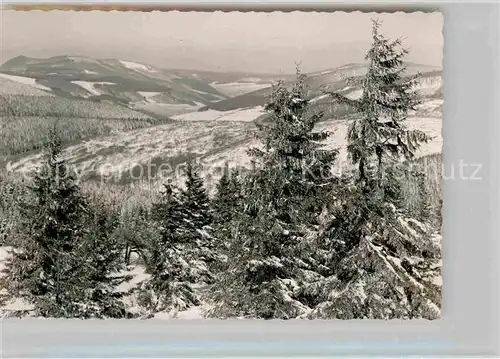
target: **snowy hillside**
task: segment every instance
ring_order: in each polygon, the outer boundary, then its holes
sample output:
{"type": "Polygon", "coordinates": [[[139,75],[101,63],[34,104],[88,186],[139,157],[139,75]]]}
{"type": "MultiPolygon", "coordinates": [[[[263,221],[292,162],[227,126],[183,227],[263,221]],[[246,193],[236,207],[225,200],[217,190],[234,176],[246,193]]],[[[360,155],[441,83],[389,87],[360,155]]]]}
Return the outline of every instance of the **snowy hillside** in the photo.
{"type": "MultiPolygon", "coordinates": [[[[6,77],[29,80],[31,84],[54,91],[63,96],[88,98],[105,99],[142,107],[146,110],[155,113],[156,106],[149,106],[142,93],[155,92],[162,96],[156,96],[156,102],[160,104],[194,106],[198,103],[205,105],[228,97],[195,76],[180,76],[167,70],[159,69],[149,65],[120,59],[94,59],[85,57],[65,56],[58,56],[46,59],[37,59],[20,56],[6,62],[0,68],[1,75],[6,77]]],[[[164,108],[158,111],[160,116],[168,116],[173,113],[164,108]]]]}
{"type": "Polygon", "coordinates": [[[256,82],[250,82],[252,81],[244,82],[222,83],[214,82],[210,85],[215,88],[230,97],[234,97],[259,90],[271,87],[271,84],[260,84],[258,78],[256,82]]]}
{"type": "Polygon", "coordinates": [[[52,96],[52,90],[46,86],[38,84],[35,79],[27,77],[9,75],[0,73],[0,94],[9,94],[13,95],[20,94],[25,94],[33,96],[52,96]]]}
{"type": "MultiPolygon", "coordinates": [[[[0,122],[6,144],[0,145],[0,168],[10,175],[34,174],[44,159],[41,149],[48,142],[45,133],[55,123],[62,135],[62,156],[75,170],[85,190],[96,195],[102,190],[121,223],[118,232],[131,247],[146,239],[154,241],[159,225],[152,230],[149,222],[138,225],[138,207],[150,208],[168,179],[172,178],[180,190],[186,190],[186,172],[178,172],[187,162],[197,159],[202,163],[200,178],[208,195],[214,197],[224,166],[251,168],[253,161],[247,150],[263,145],[255,138],[257,122],[265,122],[268,118],[264,106],[277,75],[223,74],[160,69],[149,65],[125,60],[99,60],[82,57],[60,56],[47,59],[15,58],[0,67],[0,106],[2,118],[0,122]],[[148,194],[147,205],[136,200],[144,183],[148,194]],[[111,188],[120,188],[115,198],[111,188]]],[[[440,269],[439,247],[442,239],[433,224],[403,215],[390,206],[384,207],[392,227],[394,242],[384,242],[385,231],[377,238],[383,242],[361,242],[361,253],[350,253],[341,263],[344,268],[383,268],[379,277],[362,278],[362,270],[346,284],[333,275],[317,279],[305,277],[311,284],[333,289],[328,295],[318,296],[323,301],[307,307],[301,304],[301,317],[320,318],[339,309],[338,317],[352,319],[338,308],[354,306],[362,313],[370,299],[378,306],[391,306],[379,293],[390,289],[379,287],[380,282],[394,284],[390,295],[401,296],[402,317],[409,316],[411,304],[407,301],[408,291],[422,297],[437,297],[442,283],[437,273],[440,269]],[[424,254],[432,256],[432,268],[409,270],[407,260],[416,268],[424,254]],[[413,247],[424,248],[421,253],[409,253],[413,247]]],[[[340,150],[332,170],[337,173],[353,167],[348,160],[347,129],[353,118],[350,113],[333,105],[324,90],[336,90],[353,100],[361,98],[362,89],[345,85],[345,76],[362,76],[368,68],[363,64],[351,64],[310,74],[307,80],[311,111],[325,110],[325,117],[316,125],[315,130],[332,132],[324,148],[340,150]]],[[[416,152],[416,158],[439,155],[443,147],[442,127],[443,87],[441,71],[410,63],[411,74],[424,70],[417,87],[423,102],[406,121],[408,128],[423,131],[431,139],[416,152]]],[[[118,286],[115,290],[127,292],[124,299],[128,310],[138,315],[160,319],[200,319],[214,309],[204,301],[181,299],[173,305],[187,310],[161,310],[149,315],[139,294],[152,279],[145,271],[146,261],[134,252],[130,263],[117,274],[129,275],[129,281],[118,286]]],[[[31,308],[17,298],[3,302],[0,316],[31,308]]],[[[439,316],[438,300],[426,300],[421,306],[419,316],[435,318],[439,316]]],[[[190,275],[195,277],[207,270],[204,264],[182,259],[176,264],[183,268],[195,267],[190,275]]],[[[404,188],[420,206],[419,188],[415,179],[404,188]]],[[[291,280],[278,283],[286,292],[285,299],[290,299],[297,281],[291,280]]],[[[212,238],[205,227],[195,228],[193,235],[202,242],[212,238]]],[[[4,267],[9,247],[0,245],[0,272],[4,267]]],[[[282,264],[272,256],[265,264],[281,268],[282,264]]],[[[372,312],[379,318],[393,315],[391,309],[386,312],[372,312]]],[[[196,286],[195,293],[205,293],[205,284],[196,286]]],[[[320,231],[314,227],[305,237],[319,235],[320,231]]],[[[190,226],[195,219],[178,224],[190,226]]],[[[249,265],[257,265],[260,261],[254,260],[249,265]]],[[[269,223],[281,224],[273,218],[269,223]]],[[[381,225],[375,221],[368,226],[381,225]]]]}
{"type": "MultiPolygon", "coordinates": [[[[142,167],[144,171],[151,166],[154,170],[162,164],[176,166],[179,160],[187,156],[200,158],[213,176],[227,162],[234,166],[250,167],[251,163],[247,151],[249,147],[257,145],[252,134],[255,130],[252,120],[258,118],[261,114],[260,108],[249,110],[234,111],[229,113],[220,113],[216,111],[197,112],[179,116],[177,122],[123,133],[117,133],[100,138],[86,141],[66,148],[65,154],[69,162],[75,165],[82,173],[95,171],[105,177],[122,178],[126,181],[135,166],[142,167]]],[[[422,147],[418,154],[422,156],[442,152],[442,119],[430,117],[412,117],[407,120],[408,127],[422,130],[434,139],[422,147]]],[[[328,141],[328,147],[340,149],[338,164],[342,167],[347,161],[345,141],[348,121],[332,120],[320,123],[318,129],[334,132],[328,141]]],[[[41,159],[41,154],[25,157],[10,164],[9,169],[13,171],[33,171],[41,159]]]]}
{"type": "MultiPolygon", "coordinates": [[[[72,144],[65,149],[68,160],[89,176],[101,173],[120,179],[120,183],[127,183],[131,181],[134,165],[138,168],[146,166],[158,167],[162,162],[174,166],[183,159],[198,157],[215,173],[226,161],[238,166],[249,166],[248,147],[254,144],[255,120],[267,118],[261,103],[267,99],[264,91],[270,91],[266,88],[219,102],[207,108],[199,98],[189,103],[171,101],[165,93],[148,88],[135,90],[136,101],[126,106],[138,112],[138,117],[148,119],[149,115],[141,115],[140,111],[168,116],[174,121],[168,123],[125,131],[115,131],[72,144]],[[239,105],[234,109],[227,109],[225,104],[239,105]]],[[[188,76],[213,83],[216,75],[223,81],[222,74],[178,72],[168,73],[150,66],[123,60],[96,60],[85,58],[62,57],[45,60],[30,59],[16,65],[16,61],[7,62],[2,68],[30,72],[31,66],[54,69],[59,69],[61,63],[74,74],[79,71],[93,78],[104,71],[126,71],[119,81],[96,81],[72,80],[67,82],[88,93],[80,96],[88,99],[121,90],[123,79],[151,77],[150,81],[184,79],[188,76]]],[[[442,123],[442,73],[424,66],[411,64],[410,72],[426,70],[420,77],[418,91],[423,97],[423,102],[409,120],[409,127],[420,129],[432,136],[433,140],[421,149],[421,155],[440,153],[442,145],[441,129],[442,123]]],[[[328,96],[312,91],[317,96],[311,99],[311,105],[327,111],[327,120],[320,123],[319,128],[334,131],[328,146],[340,148],[339,166],[346,161],[345,138],[348,121],[342,111],[332,110],[328,96]]],[[[328,84],[340,90],[351,99],[359,98],[362,92],[359,88],[345,87],[345,76],[351,74],[360,75],[366,71],[366,64],[351,64],[312,74],[307,80],[312,89],[328,84]]],[[[27,94],[50,95],[51,91],[40,90],[45,86],[39,84],[33,79],[4,75],[0,80],[23,87],[27,94]]],[[[9,159],[8,169],[12,171],[30,171],[36,168],[41,154],[31,153],[25,157],[9,159]]],[[[240,83],[265,85],[266,78],[227,74],[225,85],[240,83]]],[[[191,87],[191,93],[200,95],[207,92],[191,87]]],[[[33,110],[41,116],[48,115],[38,106],[33,110]]],[[[4,86],[12,92],[21,91],[12,86],[4,86]]],[[[15,102],[17,98],[8,98],[10,108],[15,102]]]]}

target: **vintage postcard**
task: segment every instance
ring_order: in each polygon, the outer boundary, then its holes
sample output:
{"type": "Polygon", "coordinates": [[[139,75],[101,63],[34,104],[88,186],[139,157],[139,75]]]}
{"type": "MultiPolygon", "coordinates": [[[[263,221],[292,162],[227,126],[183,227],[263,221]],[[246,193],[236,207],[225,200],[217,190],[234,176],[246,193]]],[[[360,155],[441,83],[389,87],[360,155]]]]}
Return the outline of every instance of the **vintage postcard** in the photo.
{"type": "Polygon", "coordinates": [[[22,11],[2,9],[0,85],[0,300],[2,317],[206,319],[437,319],[441,317],[441,246],[443,79],[443,16],[439,13],[288,12],[76,11],[22,11]]]}

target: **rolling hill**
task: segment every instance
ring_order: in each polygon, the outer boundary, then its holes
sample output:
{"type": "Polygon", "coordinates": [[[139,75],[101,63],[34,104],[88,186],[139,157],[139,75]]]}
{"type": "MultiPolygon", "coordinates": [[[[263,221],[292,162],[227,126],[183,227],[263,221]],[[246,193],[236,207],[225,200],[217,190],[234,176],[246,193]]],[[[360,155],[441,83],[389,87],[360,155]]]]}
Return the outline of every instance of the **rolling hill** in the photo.
{"type": "Polygon", "coordinates": [[[19,56],[4,63],[0,68],[0,72],[3,76],[19,82],[33,82],[38,86],[42,86],[49,89],[57,95],[72,98],[82,98],[94,100],[103,99],[126,105],[129,107],[165,116],[194,109],[212,102],[227,98],[227,96],[196,76],[187,74],[182,75],[169,71],[129,61],[110,59],[99,60],[85,57],[65,56],[58,56],[46,59],[37,59],[19,56]]]}
{"type": "MultiPolygon", "coordinates": [[[[339,90],[345,88],[345,79],[348,77],[358,77],[364,75],[367,69],[367,64],[349,64],[340,67],[308,74],[306,82],[311,90],[311,98],[319,96],[323,90],[339,90]]],[[[208,105],[200,110],[211,109],[221,111],[228,111],[248,107],[263,105],[271,92],[271,88],[267,87],[258,90],[216,102],[208,105]]],[[[429,81],[434,81],[434,85],[441,86],[441,69],[431,66],[407,63],[407,75],[410,76],[420,73],[422,79],[426,79],[424,86],[429,86],[429,81]]],[[[293,77],[284,76],[285,83],[293,82],[293,77]]]]}
{"type": "Polygon", "coordinates": [[[270,87],[279,80],[291,80],[295,76],[288,74],[268,74],[256,73],[234,72],[217,72],[203,71],[181,70],[168,70],[180,76],[193,76],[206,82],[211,86],[224,94],[229,98],[241,95],[262,89],[270,87]]]}
{"type": "Polygon", "coordinates": [[[159,119],[108,100],[84,99],[60,96],[49,88],[25,77],[0,76],[0,131],[1,135],[0,148],[0,167],[10,160],[22,157],[30,152],[39,150],[46,142],[47,130],[54,125],[60,129],[63,144],[67,144],[85,139],[108,134],[118,131],[123,133],[129,130],[147,127],[168,122],[169,118],[159,119]]]}
{"type": "MultiPolygon", "coordinates": [[[[140,64],[117,60],[97,60],[64,56],[42,60],[18,57],[5,63],[0,69],[0,92],[1,128],[5,140],[0,147],[1,163],[11,171],[32,171],[40,161],[40,149],[45,139],[42,135],[52,123],[57,123],[63,132],[66,158],[88,179],[106,178],[122,185],[153,179],[153,185],[162,183],[162,177],[158,175],[160,167],[172,168],[192,157],[200,158],[210,172],[209,177],[215,176],[226,161],[238,166],[250,166],[246,150],[257,143],[253,140],[254,122],[267,118],[263,108],[272,83],[278,80],[290,81],[289,75],[260,75],[240,73],[219,73],[185,70],[163,70],[140,64]],[[263,88],[230,98],[228,94],[221,94],[223,85],[236,88],[240,84],[247,84],[247,90],[258,85],[263,88]],[[168,107],[169,117],[159,115],[168,107]]],[[[341,148],[340,166],[347,162],[344,139],[350,113],[346,108],[335,107],[322,92],[326,88],[339,90],[351,97],[358,97],[361,93],[359,88],[346,87],[345,76],[361,76],[366,70],[366,64],[351,64],[310,74],[307,79],[314,110],[325,110],[326,118],[318,127],[334,131],[328,146],[341,148]]],[[[421,73],[419,87],[423,102],[419,109],[410,116],[409,127],[420,128],[434,137],[433,142],[422,148],[421,156],[441,152],[441,136],[443,93],[441,71],[431,67],[414,64],[408,64],[409,74],[421,73]]]]}

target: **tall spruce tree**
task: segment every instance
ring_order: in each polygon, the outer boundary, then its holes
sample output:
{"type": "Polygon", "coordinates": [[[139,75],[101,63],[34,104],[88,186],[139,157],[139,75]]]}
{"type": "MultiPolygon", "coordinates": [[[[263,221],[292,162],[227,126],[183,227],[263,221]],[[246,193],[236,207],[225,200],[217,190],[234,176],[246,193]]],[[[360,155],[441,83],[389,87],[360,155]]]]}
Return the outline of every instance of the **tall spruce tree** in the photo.
{"type": "Polygon", "coordinates": [[[120,251],[120,245],[110,237],[114,229],[113,221],[101,207],[92,207],[80,191],[75,175],[62,157],[60,140],[55,127],[49,131],[49,140],[41,170],[34,176],[33,183],[28,186],[29,195],[22,199],[22,228],[12,244],[14,248],[12,255],[7,264],[7,273],[8,289],[11,295],[22,298],[33,306],[34,316],[73,318],[114,318],[121,317],[126,313],[123,304],[114,290],[122,278],[114,276],[121,268],[121,262],[118,258],[120,251]]]}
{"type": "Polygon", "coordinates": [[[194,268],[198,273],[197,281],[201,282],[210,283],[213,279],[209,268],[212,263],[217,260],[215,250],[215,242],[213,236],[213,215],[210,200],[207,191],[204,186],[204,180],[200,172],[201,167],[197,164],[190,161],[187,165],[185,189],[181,194],[181,199],[184,215],[184,227],[193,249],[193,260],[197,263],[194,268]]]}
{"type": "Polygon", "coordinates": [[[147,271],[151,274],[151,278],[143,286],[141,302],[150,312],[183,310],[200,303],[200,293],[195,289],[195,285],[209,283],[214,279],[209,267],[216,259],[214,240],[212,234],[212,211],[209,198],[207,193],[198,167],[190,161],[187,165],[185,189],[177,192],[172,186],[167,186],[162,201],[153,205],[152,210],[152,220],[159,226],[159,237],[152,236],[145,245],[145,255],[147,271]]]}
{"type": "Polygon", "coordinates": [[[77,317],[81,315],[79,308],[82,298],[81,279],[74,273],[79,271],[83,261],[74,254],[81,243],[81,236],[84,230],[84,217],[87,210],[87,204],[80,192],[74,176],[61,156],[61,143],[54,128],[50,130],[48,144],[41,169],[35,176],[29,188],[31,195],[22,205],[23,230],[13,245],[15,249],[7,265],[7,277],[11,293],[24,299],[34,306],[34,315],[46,317],[77,317]]]}
{"type": "Polygon", "coordinates": [[[305,77],[298,69],[296,82],[292,89],[285,88],[281,82],[275,87],[265,109],[270,113],[271,126],[259,125],[262,148],[249,150],[259,167],[245,179],[243,198],[243,210],[232,220],[230,253],[227,271],[219,279],[218,285],[213,287],[211,293],[212,310],[207,315],[218,317],[249,317],[269,319],[287,319],[297,317],[310,309],[300,301],[301,288],[311,255],[307,250],[308,227],[316,223],[324,199],[322,186],[330,181],[324,177],[330,170],[336,155],[336,151],[327,151],[321,148],[329,134],[325,132],[313,132],[314,126],[322,118],[321,114],[310,115],[307,111],[305,77]]]}
{"type": "Polygon", "coordinates": [[[430,139],[422,132],[405,128],[405,120],[419,102],[418,94],[413,90],[416,77],[404,77],[405,66],[403,60],[408,51],[401,48],[401,40],[389,41],[379,31],[380,23],[374,20],[372,29],[373,43],[365,58],[369,61],[367,74],[359,80],[350,81],[362,86],[363,94],[360,100],[351,100],[337,93],[331,93],[335,101],[353,106],[359,116],[350,123],[347,139],[349,156],[357,169],[357,175],[353,183],[350,178],[343,178],[342,186],[336,190],[336,202],[321,245],[328,251],[328,265],[330,273],[324,281],[319,299],[322,303],[317,306],[311,316],[322,318],[353,319],[369,318],[374,319],[407,318],[423,317],[432,319],[439,315],[435,299],[438,288],[425,278],[424,272],[433,272],[425,266],[434,264],[439,256],[439,250],[425,225],[411,218],[407,218],[397,206],[396,198],[401,179],[394,175],[394,165],[403,160],[411,160],[420,144],[430,139]]]}
{"type": "Polygon", "coordinates": [[[179,195],[171,185],[166,185],[162,200],[151,207],[151,219],[158,227],[159,235],[150,235],[144,243],[144,256],[146,271],[152,276],[143,285],[141,289],[140,304],[151,314],[156,312],[184,310],[200,302],[192,287],[194,281],[191,262],[193,248],[192,239],[184,225],[185,217],[184,209],[179,199],[179,195]]]}
{"type": "Polygon", "coordinates": [[[188,162],[186,174],[186,182],[185,184],[186,188],[182,193],[182,201],[186,211],[188,220],[193,229],[201,229],[206,226],[209,226],[212,222],[212,216],[209,197],[204,186],[204,181],[200,173],[200,166],[192,162],[188,162]]]}
{"type": "Polygon", "coordinates": [[[213,222],[218,233],[222,232],[226,232],[231,221],[241,208],[242,202],[242,190],[241,175],[238,170],[229,168],[228,164],[226,164],[223,174],[216,187],[216,193],[212,201],[213,215],[213,222]]]}
{"type": "Polygon", "coordinates": [[[423,132],[419,130],[408,130],[404,123],[410,112],[416,110],[416,106],[420,104],[420,97],[415,89],[419,75],[405,77],[406,67],[404,60],[409,51],[402,47],[402,39],[391,40],[386,38],[379,31],[381,23],[373,19],[372,34],[372,45],[366,55],[366,59],[369,63],[367,74],[360,78],[348,78],[348,83],[354,85],[360,85],[363,91],[361,99],[357,100],[350,99],[336,92],[330,93],[335,102],[352,107],[360,117],[352,122],[348,130],[348,151],[353,163],[358,166],[358,181],[360,185],[382,188],[386,185],[384,181],[384,163],[389,162],[400,161],[402,157],[407,160],[413,159],[416,151],[422,142],[428,142],[430,138],[423,132]]]}
{"type": "Polygon", "coordinates": [[[231,220],[233,208],[235,204],[235,194],[231,188],[231,174],[229,170],[229,166],[226,164],[223,174],[216,186],[216,192],[215,196],[212,201],[213,205],[212,205],[214,217],[214,223],[216,223],[217,227],[223,226],[226,223],[231,220]]]}
{"type": "Polygon", "coordinates": [[[230,169],[227,163],[224,168],[224,172],[217,185],[216,194],[212,200],[214,233],[216,260],[210,266],[212,273],[216,276],[221,275],[227,268],[227,262],[229,254],[232,221],[242,209],[242,185],[239,171],[234,169],[230,169]]]}

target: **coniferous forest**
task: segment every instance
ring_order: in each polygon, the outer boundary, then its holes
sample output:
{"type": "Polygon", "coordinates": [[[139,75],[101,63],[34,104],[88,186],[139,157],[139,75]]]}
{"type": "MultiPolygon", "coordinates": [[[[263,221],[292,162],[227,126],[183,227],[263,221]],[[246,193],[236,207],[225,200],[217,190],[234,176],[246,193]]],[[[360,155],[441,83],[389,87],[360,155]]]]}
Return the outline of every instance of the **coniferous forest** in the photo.
{"type": "Polygon", "coordinates": [[[354,100],[339,90],[324,89],[322,95],[328,106],[347,108],[351,113],[346,137],[348,165],[338,173],[339,150],[330,145],[332,134],[318,126],[330,115],[312,102],[307,77],[298,66],[293,83],[275,82],[265,105],[266,119],[256,124],[252,134],[259,145],[246,149],[253,165],[250,169],[226,164],[213,192],[208,190],[202,166],[195,158],[185,161],[182,185],[165,180],[161,193],[150,200],[126,207],[121,199],[113,199],[79,181],[64,155],[64,133],[55,125],[48,128],[40,166],[29,180],[15,181],[7,176],[0,177],[0,242],[10,250],[0,280],[0,303],[22,300],[26,305],[2,314],[15,317],[80,318],[155,318],[160,313],[175,314],[197,309],[201,318],[295,319],[438,319],[441,315],[441,229],[440,200],[432,190],[425,169],[411,164],[419,163],[416,154],[421,145],[432,140],[425,132],[407,127],[406,120],[422,99],[415,87],[419,77],[405,73],[407,51],[400,39],[389,39],[382,34],[379,22],[373,21],[372,44],[366,52],[367,71],[365,75],[346,79],[347,86],[358,86],[363,94],[354,100]],[[139,267],[143,272],[139,280],[134,275],[139,267]]]}

